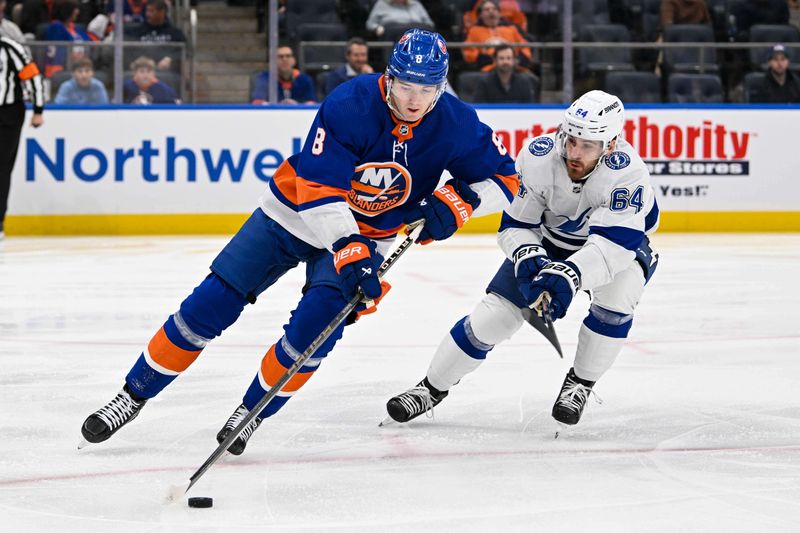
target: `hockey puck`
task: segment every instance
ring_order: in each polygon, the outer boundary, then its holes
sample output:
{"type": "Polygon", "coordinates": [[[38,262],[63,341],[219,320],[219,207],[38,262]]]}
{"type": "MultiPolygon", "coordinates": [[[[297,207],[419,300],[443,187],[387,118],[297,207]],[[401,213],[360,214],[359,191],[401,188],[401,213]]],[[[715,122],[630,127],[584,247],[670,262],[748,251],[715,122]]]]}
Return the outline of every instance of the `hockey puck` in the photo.
{"type": "Polygon", "coordinates": [[[213,506],[213,499],[209,497],[190,497],[188,500],[188,506],[195,508],[209,508],[213,506]]]}

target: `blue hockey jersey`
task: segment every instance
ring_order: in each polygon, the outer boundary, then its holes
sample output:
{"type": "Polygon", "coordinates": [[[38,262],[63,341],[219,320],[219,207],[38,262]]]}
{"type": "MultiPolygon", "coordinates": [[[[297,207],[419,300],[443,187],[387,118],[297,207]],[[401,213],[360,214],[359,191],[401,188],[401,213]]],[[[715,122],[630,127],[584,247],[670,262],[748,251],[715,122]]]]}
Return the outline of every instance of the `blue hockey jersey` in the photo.
{"type": "Polygon", "coordinates": [[[337,87],[322,103],[301,152],[290,157],[278,169],[261,197],[261,206],[265,213],[297,237],[319,248],[329,248],[338,239],[357,232],[377,240],[393,237],[403,226],[403,219],[411,206],[434,192],[444,171],[469,184],[481,198],[481,205],[473,215],[478,216],[500,211],[510,204],[520,185],[513,161],[500,141],[490,128],[479,120],[474,110],[451,95],[445,93],[432,110],[415,123],[402,122],[393,115],[386,104],[385,79],[382,74],[359,76],[337,87]]]}

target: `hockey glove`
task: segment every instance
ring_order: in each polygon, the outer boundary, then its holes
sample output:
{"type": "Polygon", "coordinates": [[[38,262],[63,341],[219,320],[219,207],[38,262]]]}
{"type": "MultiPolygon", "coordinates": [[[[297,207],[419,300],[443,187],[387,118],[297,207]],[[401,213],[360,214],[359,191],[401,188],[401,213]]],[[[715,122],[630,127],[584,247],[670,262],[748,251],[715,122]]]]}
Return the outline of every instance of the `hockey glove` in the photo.
{"type": "Polygon", "coordinates": [[[530,285],[532,281],[542,268],[550,261],[545,250],[541,245],[530,244],[518,247],[515,251],[512,258],[518,288],[523,296],[528,302],[530,290],[530,285]]]}
{"type": "Polygon", "coordinates": [[[351,298],[359,288],[367,299],[372,300],[381,297],[382,289],[378,274],[380,263],[374,255],[376,248],[376,244],[368,238],[357,233],[338,240],[333,245],[333,261],[340,280],[342,291],[346,298],[351,298]]]}
{"type": "Polygon", "coordinates": [[[381,295],[374,299],[358,304],[354,310],[347,318],[346,324],[350,325],[358,321],[362,316],[374,313],[377,309],[378,305],[381,301],[388,293],[392,287],[390,283],[386,281],[381,281],[380,283],[382,291],[381,295]]]}
{"type": "Polygon", "coordinates": [[[572,262],[550,262],[542,268],[530,284],[527,300],[530,307],[541,312],[543,299],[549,299],[549,309],[553,319],[563,318],[575,294],[580,287],[580,271],[572,262]]]}
{"type": "Polygon", "coordinates": [[[445,185],[438,189],[431,195],[417,203],[410,211],[404,219],[404,223],[408,224],[414,221],[424,218],[425,224],[416,243],[427,244],[435,240],[445,240],[454,234],[456,230],[463,226],[480,203],[480,197],[471,189],[467,183],[459,180],[449,180],[445,185]]]}

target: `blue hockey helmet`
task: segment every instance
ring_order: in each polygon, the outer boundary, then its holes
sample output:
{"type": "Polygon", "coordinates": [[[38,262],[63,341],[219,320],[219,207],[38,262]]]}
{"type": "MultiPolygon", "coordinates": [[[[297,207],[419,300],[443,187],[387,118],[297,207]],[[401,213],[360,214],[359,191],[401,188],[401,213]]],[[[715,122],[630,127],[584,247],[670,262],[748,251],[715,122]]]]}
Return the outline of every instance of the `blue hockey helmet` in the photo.
{"type": "Polygon", "coordinates": [[[386,69],[386,102],[389,107],[396,115],[401,116],[391,100],[392,84],[395,79],[404,82],[436,86],[436,94],[425,113],[431,111],[443,93],[446,85],[449,66],[449,56],[444,38],[439,33],[418,29],[410,29],[404,33],[395,46],[386,69]]]}
{"type": "Polygon", "coordinates": [[[449,66],[449,56],[444,38],[439,33],[418,29],[410,29],[403,34],[396,44],[391,55],[387,69],[387,73],[396,79],[408,82],[429,85],[438,85],[446,82],[449,66]]]}

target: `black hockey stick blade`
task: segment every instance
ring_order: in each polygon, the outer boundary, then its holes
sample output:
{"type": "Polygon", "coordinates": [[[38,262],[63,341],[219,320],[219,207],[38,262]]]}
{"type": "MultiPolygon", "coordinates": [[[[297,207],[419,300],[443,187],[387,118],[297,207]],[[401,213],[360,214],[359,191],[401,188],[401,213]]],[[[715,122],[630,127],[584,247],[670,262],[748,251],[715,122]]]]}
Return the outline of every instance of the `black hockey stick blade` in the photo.
{"type": "Polygon", "coordinates": [[[529,308],[522,308],[523,317],[526,321],[544,336],[552,345],[563,360],[563,354],[561,346],[555,330],[549,310],[545,303],[543,317],[539,317],[536,312],[529,308]]]}

